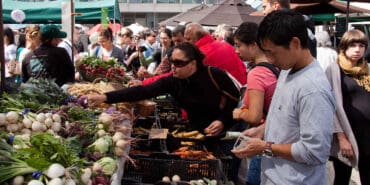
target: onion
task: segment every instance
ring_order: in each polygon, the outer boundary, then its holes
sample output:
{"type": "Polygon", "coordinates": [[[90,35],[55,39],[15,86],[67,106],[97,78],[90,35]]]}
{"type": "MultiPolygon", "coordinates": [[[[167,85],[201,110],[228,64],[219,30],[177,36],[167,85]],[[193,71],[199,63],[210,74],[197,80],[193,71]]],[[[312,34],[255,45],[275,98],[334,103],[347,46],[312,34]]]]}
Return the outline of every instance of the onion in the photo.
{"type": "Polygon", "coordinates": [[[76,184],[73,179],[66,179],[64,185],[76,185],[76,184]]]}
{"type": "Polygon", "coordinates": [[[7,127],[7,129],[8,131],[13,133],[18,131],[19,127],[18,124],[9,124],[7,127]]]}
{"type": "Polygon", "coordinates": [[[44,185],[41,181],[35,180],[31,180],[30,183],[29,181],[27,185],[44,185]]]}
{"type": "Polygon", "coordinates": [[[46,118],[45,114],[44,113],[40,113],[36,116],[36,120],[40,122],[40,123],[44,123],[44,122],[46,118]]]}
{"type": "Polygon", "coordinates": [[[116,142],[116,146],[122,149],[126,149],[126,147],[128,147],[130,143],[131,142],[129,142],[125,140],[121,139],[116,142]]]}
{"type": "Polygon", "coordinates": [[[59,122],[54,122],[52,126],[51,127],[52,130],[57,133],[58,132],[61,130],[61,123],[59,122]]]}
{"type": "Polygon", "coordinates": [[[20,135],[22,140],[27,141],[31,140],[30,139],[30,134],[32,133],[25,133],[21,135],[20,135]]]}
{"type": "Polygon", "coordinates": [[[23,128],[21,131],[22,134],[27,134],[31,135],[31,133],[32,133],[30,129],[26,128],[23,128]]]}
{"type": "Polygon", "coordinates": [[[98,126],[97,126],[99,129],[103,129],[104,127],[104,125],[102,124],[98,124],[98,126]]]}
{"type": "Polygon", "coordinates": [[[170,178],[168,176],[164,176],[162,179],[163,182],[171,182],[170,178]]]}
{"type": "Polygon", "coordinates": [[[26,117],[22,120],[22,121],[24,125],[24,127],[29,128],[33,127],[32,126],[32,120],[26,117]]]}
{"type": "Polygon", "coordinates": [[[47,133],[51,133],[49,134],[55,135],[55,133],[52,129],[48,129],[46,132],[47,133]]]}
{"type": "Polygon", "coordinates": [[[172,181],[175,182],[179,182],[181,180],[179,175],[173,175],[172,177],[172,181]]]}
{"type": "Polygon", "coordinates": [[[52,119],[55,121],[53,122],[57,122],[61,123],[61,121],[62,123],[61,118],[59,114],[53,114],[52,117],[52,119]]]}
{"type": "Polygon", "coordinates": [[[24,181],[24,177],[22,176],[17,176],[13,179],[13,183],[11,184],[16,185],[22,185],[24,181]]]}
{"type": "Polygon", "coordinates": [[[39,132],[37,131],[42,131],[43,127],[43,124],[37,121],[36,121],[32,123],[32,131],[39,132]]]}
{"type": "Polygon", "coordinates": [[[12,124],[17,123],[19,117],[18,113],[14,111],[11,111],[6,114],[6,119],[8,122],[8,123],[12,124]]]}
{"type": "Polygon", "coordinates": [[[110,115],[104,112],[99,116],[99,121],[105,125],[110,125],[113,121],[113,117],[110,115]]]}
{"type": "Polygon", "coordinates": [[[104,130],[100,129],[100,131],[99,129],[97,133],[99,138],[100,137],[101,137],[105,135],[106,133],[104,130]]]}
{"type": "Polygon", "coordinates": [[[119,147],[114,147],[114,151],[116,156],[120,157],[124,157],[126,152],[121,148],[119,147]]]}
{"type": "Polygon", "coordinates": [[[17,124],[18,126],[18,130],[23,130],[21,129],[25,128],[23,123],[19,123],[17,124]]]}
{"type": "Polygon", "coordinates": [[[102,171],[102,167],[99,163],[95,162],[93,165],[93,166],[92,170],[96,172],[98,172],[102,171]]]}
{"type": "Polygon", "coordinates": [[[51,118],[46,118],[44,122],[46,126],[50,128],[51,127],[53,123],[53,119],[51,118]]]}
{"type": "Polygon", "coordinates": [[[124,138],[124,134],[120,132],[115,132],[115,133],[112,138],[112,139],[114,143],[118,141],[119,140],[124,138]]]}
{"type": "Polygon", "coordinates": [[[52,118],[52,116],[53,114],[49,112],[45,114],[45,117],[48,118],[52,118]]]}
{"type": "Polygon", "coordinates": [[[88,183],[90,180],[92,173],[91,169],[90,168],[86,168],[82,170],[83,174],[82,173],[81,178],[82,182],[86,183],[84,184],[88,184],[88,183]]]}
{"type": "Polygon", "coordinates": [[[0,127],[2,125],[6,125],[6,114],[4,113],[0,113],[0,127]]]}
{"type": "Polygon", "coordinates": [[[63,175],[64,175],[65,169],[61,164],[57,163],[54,163],[50,165],[45,174],[50,178],[52,179],[55,178],[59,177],[63,175]]]}
{"type": "Polygon", "coordinates": [[[63,181],[59,178],[54,178],[50,181],[49,181],[47,185],[63,185],[63,181]]]}

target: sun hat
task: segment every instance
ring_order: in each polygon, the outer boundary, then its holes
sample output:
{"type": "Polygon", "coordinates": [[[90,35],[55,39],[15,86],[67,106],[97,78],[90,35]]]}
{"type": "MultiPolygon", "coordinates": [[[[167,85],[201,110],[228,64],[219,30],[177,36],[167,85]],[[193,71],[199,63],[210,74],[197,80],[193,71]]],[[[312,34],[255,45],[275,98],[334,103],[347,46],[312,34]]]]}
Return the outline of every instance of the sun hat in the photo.
{"type": "Polygon", "coordinates": [[[46,25],[44,26],[43,26],[41,30],[41,34],[43,38],[51,38],[49,39],[56,38],[65,38],[67,35],[67,33],[63,31],[59,31],[61,30],[55,25],[46,25]]]}

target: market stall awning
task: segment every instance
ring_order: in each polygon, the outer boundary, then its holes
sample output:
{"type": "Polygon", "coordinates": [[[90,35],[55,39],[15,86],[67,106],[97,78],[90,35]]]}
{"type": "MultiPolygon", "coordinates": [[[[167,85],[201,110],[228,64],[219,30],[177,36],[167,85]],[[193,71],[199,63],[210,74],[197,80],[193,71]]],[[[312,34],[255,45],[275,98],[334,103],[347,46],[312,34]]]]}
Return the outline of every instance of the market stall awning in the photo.
{"type": "MultiPolygon", "coordinates": [[[[61,6],[62,0],[50,1],[46,2],[26,2],[10,0],[3,0],[2,7],[3,5],[3,23],[16,23],[11,17],[11,11],[18,9],[23,10],[27,18],[21,23],[61,23],[61,6]]],[[[85,2],[75,1],[75,13],[81,13],[81,15],[76,17],[76,23],[99,23],[101,19],[101,8],[108,8],[108,15],[110,19],[114,19],[121,22],[119,6],[117,0],[100,0],[98,1],[93,1],[85,2]]]]}
{"type": "Polygon", "coordinates": [[[175,26],[181,22],[196,22],[202,25],[209,26],[216,26],[220,24],[228,24],[232,26],[238,26],[242,23],[247,21],[259,23],[262,19],[262,18],[250,16],[250,13],[257,10],[239,0],[225,0],[219,4],[215,4],[210,6],[205,5],[201,5],[194,8],[188,10],[187,12],[181,13],[160,23],[165,25],[175,26]]]}

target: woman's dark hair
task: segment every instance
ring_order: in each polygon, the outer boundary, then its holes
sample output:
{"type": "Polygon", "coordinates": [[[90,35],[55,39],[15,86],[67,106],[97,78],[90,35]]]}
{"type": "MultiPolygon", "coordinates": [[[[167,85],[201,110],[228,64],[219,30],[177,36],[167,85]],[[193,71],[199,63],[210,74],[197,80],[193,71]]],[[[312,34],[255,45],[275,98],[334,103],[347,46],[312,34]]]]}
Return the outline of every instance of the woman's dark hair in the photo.
{"type": "Polygon", "coordinates": [[[17,50],[20,48],[25,48],[26,42],[26,34],[23,33],[19,35],[18,42],[17,50]]]}
{"type": "Polygon", "coordinates": [[[112,28],[107,27],[109,28],[104,29],[103,28],[99,34],[99,36],[101,36],[111,41],[113,41],[113,33],[111,29],[112,28]]]}
{"type": "Polygon", "coordinates": [[[190,43],[186,42],[184,42],[174,47],[174,50],[178,49],[182,51],[189,60],[195,60],[197,65],[197,69],[199,69],[203,67],[204,66],[203,61],[203,60],[205,57],[205,55],[194,45],[190,43]]]}
{"type": "Polygon", "coordinates": [[[7,37],[9,42],[9,44],[15,44],[14,38],[14,34],[12,30],[13,29],[11,29],[8,27],[7,26],[4,30],[3,35],[7,37]]]}
{"type": "Polygon", "coordinates": [[[234,38],[240,41],[245,44],[250,44],[255,43],[257,42],[258,24],[251,22],[244,22],[238,27],[234,34],[234,38]]]}
{"type": "Polygon", "coordinates": [[[171,40],[172,38],[172,31],[169,29],[167,28],[162,31],[165,33],[171,40]]]}
{"type": "Polygon", "coordinates": [[[297,37],[300,41],[301,47],[307,49],[308,47],[308,40],[307,27],[303,15],[297,12],[290,10],[285,9],[281,10],[274,11],[266,16],[260,24],[257,36],[258,43],[261,48],[261,42],[266,39],[269,40],[276,45],[286,47],[284,48],[289,48],[290,43],[293,37],[297,37]]]}

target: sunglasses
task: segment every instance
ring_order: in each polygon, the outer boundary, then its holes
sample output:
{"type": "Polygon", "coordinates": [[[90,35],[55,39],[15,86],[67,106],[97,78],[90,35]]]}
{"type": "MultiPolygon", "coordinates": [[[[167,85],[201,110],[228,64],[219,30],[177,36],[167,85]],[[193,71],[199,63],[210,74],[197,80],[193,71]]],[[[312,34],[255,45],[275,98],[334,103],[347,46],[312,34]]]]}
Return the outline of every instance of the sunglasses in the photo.
{"type": "Polygon", "coordinates": [[[184,67],[190,63],[192,60],[193,62],[193,59],[187,60],[173,59],[175,60],[171,59],[168,61],[174,66],[178,68],[184,67]]]}

